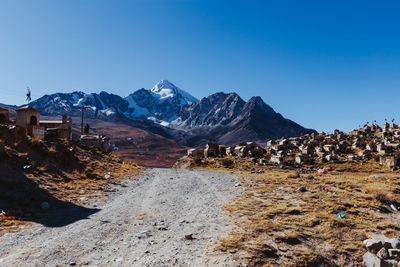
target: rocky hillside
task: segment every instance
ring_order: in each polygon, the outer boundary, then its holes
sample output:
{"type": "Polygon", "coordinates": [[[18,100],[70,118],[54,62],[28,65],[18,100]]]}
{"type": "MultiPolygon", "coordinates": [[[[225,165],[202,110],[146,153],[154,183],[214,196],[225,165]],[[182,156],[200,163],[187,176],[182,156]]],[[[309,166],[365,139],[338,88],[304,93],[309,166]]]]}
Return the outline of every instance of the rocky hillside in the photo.
{"type": "Polygon", "coordinates": [[[0,124],[0,236],[6,232],[15,230],[25,221],[31,221],[40,222],[44,224],[49,223],[54,226],[68,224],[73,218],[73,213],[61,221],[45,221],[46,210],[56,208],[70,208],[77,213],[82,212],[90,214],[90,210],[80,206],[90,199],[97,198],[110,189],[111,184],[123,178],[130,177],[142,169],[133,163],[123,162],[113,154],[106,154],[94,148],[84,146],[78,142],[72,141],[47,142],[34,138],[27,137],[24,128],[17,126],[0,124]]]}
{"type": "Polygon", "coordinates": [[[210,140],[216,141],[217,143],[230,145],[244,140],[255,141],[260,143],[264,143],[268,140],[284,137],[298,136],[315,132],[314,130],[307,129],[292,121],[284,118],[281,114],[277,113],[259,97],[252,97],[247,103],[235,93],[217,93],[203,99],[197,103],[193,103],[181,109],[180,118],[172,122],[173,127],[187,129],[192,134],[189,138],[188,145],[192,145],[203,144],[210,140]]]}
{"type": "Polygon", "coordinates": [[[204,149],[200,148],[192,149],[188,149],[188,156],[182,158],[178,163],[191,164],[195,161],[199,161],[208,157],[213,157],[222,158],[227,157],[239,160],[247,159],[261,166],[278,166],[288,168],[307,168],[312,169],[323,168],[323,166],[333,166],[338,170],[350,170],[356,172],[362,170],[386,171],[393,170],[397,170],[400,166],[400,125],[385,123],[382,128],[376,124],[366,125],[362,128],[353,130],[347,133],[335,130],[333,134],[327,134],[323,133],[315,134],[309,134],[299,137],[284,138],[268,141],[265,146],[261,146],[253,142],[245,142],[232,146],[219,145],[215,143],[208,143],[204,149]]]}

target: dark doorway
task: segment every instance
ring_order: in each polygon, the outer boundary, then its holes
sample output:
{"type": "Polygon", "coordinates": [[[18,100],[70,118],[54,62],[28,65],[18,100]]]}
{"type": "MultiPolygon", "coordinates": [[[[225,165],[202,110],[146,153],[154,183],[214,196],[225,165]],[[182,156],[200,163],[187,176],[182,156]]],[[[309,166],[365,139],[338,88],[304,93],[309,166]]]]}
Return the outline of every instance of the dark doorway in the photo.
{"type": "Polygon", "coordinates": [[[6,122],[6,116],[4,114],[0,114],[0,123],[6,122]]]}
{"type": "Polygon", "coordinates": [[[37,119],[36,116],[31,116],[30,119],[30,125],[37,125],[38,121],[37,123],[37,119]]]}

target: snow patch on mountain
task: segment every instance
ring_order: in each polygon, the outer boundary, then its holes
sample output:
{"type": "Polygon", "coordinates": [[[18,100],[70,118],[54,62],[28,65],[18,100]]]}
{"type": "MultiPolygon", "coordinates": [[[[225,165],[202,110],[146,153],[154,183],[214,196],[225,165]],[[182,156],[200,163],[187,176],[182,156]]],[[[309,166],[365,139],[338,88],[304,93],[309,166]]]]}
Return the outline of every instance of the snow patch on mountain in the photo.
{"type": "Polygon", "coordinates": [[[107,116],[110,116],[116,114],[116,112],[109,108],[107,109],[99,111],[101,112],[107,116]]]}
{"type": "Polygon", "coordinates": [[[179,100],[181,105],[189,104],[193,102],[198,102],[199,100],[190,94],[183,90],[179,88],[167,80],[162,80],[156,84],[150,91],[156,95],[157,96],[159,96],[159,99],[162,100],[169,98],[173,98],[178,97],[179,100]],[[180,95],[181,97],[178,96],[180,95]]]}
{"type": "Polygon", "coordinates": [[[126,102],[127,100],[129,104],[128,108],[128,112],[124,112],[127,117],[138,118],[147,118],[152,116],[148,109],[138,105],[135,100],[134,100],[132,95],[129,96],[125,98],[126,102]]]}

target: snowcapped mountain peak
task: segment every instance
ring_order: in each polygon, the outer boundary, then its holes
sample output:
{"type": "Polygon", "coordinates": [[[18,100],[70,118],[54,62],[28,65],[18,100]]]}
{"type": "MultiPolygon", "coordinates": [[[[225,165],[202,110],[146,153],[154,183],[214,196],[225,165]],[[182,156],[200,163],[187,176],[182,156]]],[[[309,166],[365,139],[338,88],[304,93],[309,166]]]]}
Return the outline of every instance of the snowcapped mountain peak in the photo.
{"type": "Polygon", "coordinates": [[[167,80],[162,80],[156,84],[150,91],[155,94],[159,96],[160,100],[171,98],[180,97],[177,95],[180,95],[186,103],[198,102],[198,99],[191,95],[185,91],[179,88],[172,83],[167,80]]]}
{"type": "Polygon", "coordinates": [[[178,89],[178,87],[177,87],[173,84],[167,80],[162,80],[156,84],[156,85],[150,90],[154,92],[158,91],[162,89],[178,89]]]}
{"type": "Polygon", "coordinates": [[[165,126],[178,117],[181,108],[194,102],[198,103],[198,100],[188,93],[182,90],[167,80],[162,80],[155,85],[152,89],[139,89],[124,99],[129,103],[128,109],[125,113],[125,116],[130,117],[137,117],[146,118],[165,126]]]}

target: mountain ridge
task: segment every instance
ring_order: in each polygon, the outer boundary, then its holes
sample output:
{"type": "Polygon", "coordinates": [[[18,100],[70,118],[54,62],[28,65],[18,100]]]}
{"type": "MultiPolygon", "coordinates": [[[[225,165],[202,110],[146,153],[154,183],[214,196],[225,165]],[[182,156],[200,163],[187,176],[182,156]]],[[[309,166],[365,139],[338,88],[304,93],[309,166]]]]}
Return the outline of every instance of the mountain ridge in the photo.
{"type": "Polygon", "coordinates": [[[42,111],[43,115],[63,115],[78,116],[81,112],[79,107],[86,106],[91,107],[85,110],[85,116],[110,121],[122,121],[127,124],[133,124],[138,127],[140,126],[150,131],[154,131],[169,138],[177,138],[182,145],[196,146],[213,139],[224,144],[232,144],[244,140],[261,142],[282,137],[299,136],[316,131],[308,129],[284,117],[263,101],[261,97],[257,96],[251,98],[246,102],[235,92],[226,93],[218,92],[210,95],[199,100],[187,92],[179,88],[167,80],[162,80],[150,89],[139,89],[125,97],[103,91],[99,93],[87,93],[76,91],[69,93],[58,93],[42,96],[29,104],[42,111]]]}

